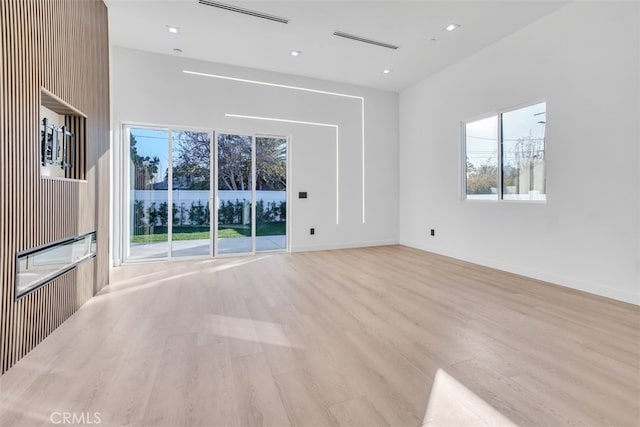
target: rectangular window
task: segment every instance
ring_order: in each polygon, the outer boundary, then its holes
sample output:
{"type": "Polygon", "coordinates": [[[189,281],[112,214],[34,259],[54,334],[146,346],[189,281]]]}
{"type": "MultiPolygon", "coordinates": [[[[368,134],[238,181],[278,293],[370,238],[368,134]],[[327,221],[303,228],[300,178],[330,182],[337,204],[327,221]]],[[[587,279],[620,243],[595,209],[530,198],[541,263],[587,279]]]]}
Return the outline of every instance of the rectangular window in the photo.
{"type": "Polygon", "coordinates": [[[546,103],[542,102],[519,109],[502,112],[484,119],[471,122],[464,123],[465,165],[465,195],[467,200],[527,200],[546,201],[545,164],[545,147],[546,103]]]}

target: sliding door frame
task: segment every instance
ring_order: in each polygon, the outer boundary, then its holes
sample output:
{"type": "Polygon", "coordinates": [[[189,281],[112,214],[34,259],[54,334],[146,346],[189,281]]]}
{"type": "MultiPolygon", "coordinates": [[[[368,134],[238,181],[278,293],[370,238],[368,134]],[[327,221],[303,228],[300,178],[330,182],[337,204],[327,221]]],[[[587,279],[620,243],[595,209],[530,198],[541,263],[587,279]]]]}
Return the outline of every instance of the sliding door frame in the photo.
{"type": "Polygon", "coordinates": [[[256,255],[256,188],[256,134],[252,132],[248,132],[235,130],[226,130],[216,129],[213,134],[214,136],[215,150],[212,149],[214,162],[211,164],[215,171],[215,202],[214,200],[215,212],[214,217],[215,227],[212,231],[212,235],[215,242],[213,257],[216,258],[256,255]],[[251,250],[243,252],[223,254],[219,254],[218,235],[218,219],[219,203],[218,174],[218,135],[228,135],[247,136],[251,138],[251,234],[251,250]]]}
{"type": "Polygon", "coordinates": [[[291,219],[291,195],[290,186],[291,164],[291,137],[287,135],[282,135],[234,129],[230,130],[219,128],[170,125],[162,125],[142,122],[124,121],[120,125],[122,153],[119,157],[121,176],[119,181],[120,195],[121,211],[119,232],[120,236],[121,264],[143,263],[182,260],[199,260],[229,257],[250,256],[259,253],[281,253],[290,251],[291,219]],[[130,254],[131,207],[130,134],[131,129],[146,129],[168,132],[167,144],[168,148],[168,175],[167,204],[168,208],[167,229],[167,255],[163,257],[131,259],[130,254]],[[210,242],[208,255],[199,255],[178,257],[172,256],[173,248],[173,131],[187,131],[207,133],[213,146],[210,150],[210,184],[209,202],[210,208],[210,242]],[[219,202],[218,179],[218,138],[219,134],[250,136],[252,149],[251,162],[252,173],[251,184],[251,251],[226,254],[218,254],[218,208],[219,202]],[[285,248],[281,249],[256,251],[257,226],[256,221],[256,185],[257,181],[256,164],[256,145],[258,137],[268,137],[286,139],[286,225],[285,248]]]}
{"type": "MultiPolygon", "coordinates": [[[[173,131],[189,131],[209,134],[210,143],[214,142],[212,138],[214,133],[211,128],[188,126],[160,125],[137,122],[122,122],[121,127],[122,142],[121,169],[124,176],[121,180],[121,203],[123,214],[121,225],[121,238],[122,264],[141,263],[180,260],[199,260],[213,257],[215,240],[211,226],[213,219],[213,210],[211,206],[213,198],[213,177],[210,172],[210,192],[209,197],[210,211],[209,215],[210,221],[210,235],[209,254],[176,257],[172,255],[173,247],[173,131]],[[167,167],[168,171],[167,206],[167,241],[168,245],[167,255],[163,257],[131,259],[130,254],[131,207],[130,180],[131,176],[130,163],[130,133],[131,129],[144,129],[168,132],[167,145],[167,167]]],[[[210,153],[210,166],[212,158],[210,153]]]]}
{"type": "MultiPolygon", "coordinates": [[[[169,228],[168,227],[167,253],[166,257],[130,259],[131,237],[130,233],[132,229],[131,204],[131,136],[131,129],[144,129],[160,131],[166,131],[170,136],[171,132],[171,128],[166,126],[143,123],[123,122],[121,128],[123,144],[123,150],[121,158],[123,175],[121,196],[124,215],[124,221],[120,224],[125,226],[121,229],[122,241],[122,264],[135,263],[141,263],[170,260],[171,249],[169,228]]],[[[168,136],[167,145],[167,155],[170,156],[171,152],[170,142],[168,136]]],[[[167,198],[168,209],[170,209],[170,196],[168,193],[167,198]]],[[[169,218],[166,225],[169,227],[169,218]]],[[[171,163],[170,157],[167,164],[171,163]]],[[[172,167],[169,165],[169,172],[172,167]]]]}
{"type": "MultiPolygon", "coordinates": [[[[277,138],[285,140],[286,148],[286,199],[286,208],[285,249],[280,249],[264,250],[256,251],[256,253],[274,253],[289,252],[290,244],[290,230],[291,220],[290,211],[291,207],[290,198],[291,193],[289,185],[290,173],[290,158],[291,136],[263,133],[256,133],[254,137],[254,145],[257,145],[257,138],[277,138]]],[[[255,174],[254,188],[255,190],[257,179],[257,174],[255,174]]],[[[257,227],[256,229],[255,237],[257,238],[257,227]]],[[[254,156],[254,162],[258,157],[254,156]]]]}
{"type": "MultiPolygon", "coordinates": [[[[173,249],[173,194],[174,190],[173,185],[173,132],[178,131],[187,131],[207,134],[209,137],[210,145],[214,143],[215,132],[208,128],[204,128],[180,126],[173,126],[169,128],[169,149],[168,172],[168,230],[168,234],[169,248],[167,261],[177,260],[188,260],[195,259],[210,258],[214,256],[214,249],[215,239],[212,227],[212,222],[214,218],[213,213],[212,204],[215,194],[213,186],[213,175],[210,171],[209,188],[209,219],[210,223],[209,230],[210,235],[209,242],[209,255],[200,255],[182,256],[176,257],[172,255],[173,249]]],[[[213,151],[210,146],[210,155],[209,162],[210,168],[212,167],[213,151]]]]}

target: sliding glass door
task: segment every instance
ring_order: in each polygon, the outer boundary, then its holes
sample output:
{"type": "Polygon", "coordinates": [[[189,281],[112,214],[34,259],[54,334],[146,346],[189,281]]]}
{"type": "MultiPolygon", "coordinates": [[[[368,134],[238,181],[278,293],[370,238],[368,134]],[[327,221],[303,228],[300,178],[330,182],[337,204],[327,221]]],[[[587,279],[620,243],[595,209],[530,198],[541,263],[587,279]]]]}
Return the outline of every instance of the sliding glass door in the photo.
{"type": "Polygon", "coordinates": [[[253,188],[253,140],[253,136],[218,133],[216,138],[217,144],[217,225],[216,233],[217,237],[217,254],[231,254],[254,252],[253,241],[254,232],[253,207],[254,203],[253,188]]]}
{"type": "Polygon", "coordinates": [[[209,133],[183,130],[172,130],[172,187],[171,196],[172,200],[171,241],[172,257],[207,256],[213,255],[211,240],[211,203],[212,198],[211,189],[211,137],[209,133]]]}
{"type": "Polygon", "coordinates": [[[187,130],[140,127],[130,126],[123,130],[128,141],[129,185],[128,197],[129,215],[129,226],[126,252],[128,260],[151,260],[180,257],[213,256],[211,225],[211,162],[211,133],[187,130]]]}
{"type": "Polygon", "coordinates": [[[131,261],[241,254],[287,250],[287,141],[285,137],[227,133],[215,133],[191,130],[125,126],[124,133],[128,142],[129,183],[127,192],[129,219],[127,234],[126,259],[131,261]]]}
{"type": "Polygon", "coordinates": [[[129,199],[129,220],[127,258],[133,260],[140,260],[162,258],[166,258],[169,252],[168,225],[168,195],[166,178],[169,166],[169,132],[165,129],[127,128],[124,133],[128,141],[129,151],[128,161],[129,165],[128,193],[129,199]]]}
{"type": "Polygon", "coordinates": [[[256,143],[256,240],[256,251],[286,250],[287,244],[287,139],[283,137],[265,136],[256,136],[256,143]]]}
{"type": "Polygon", "coordinates": [[[283,137],[238,135],[239,134],[218,133],[217,138],[217,231],[217,254],[229,254],[281,250],[287,250],[287,139],[283,137]]]}

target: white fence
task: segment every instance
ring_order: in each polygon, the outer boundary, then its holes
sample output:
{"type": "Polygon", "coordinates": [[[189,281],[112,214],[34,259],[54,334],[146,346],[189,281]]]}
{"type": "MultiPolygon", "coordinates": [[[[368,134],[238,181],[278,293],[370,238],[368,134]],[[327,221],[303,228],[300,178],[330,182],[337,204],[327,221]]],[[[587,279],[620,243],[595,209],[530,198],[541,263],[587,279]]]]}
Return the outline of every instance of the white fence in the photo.
{"type": "MultiPolygon", "coordinates": [[[[197,203],[199,200],[204,206],[214,193],[206,190],[173,190],[173,203],[179,205],[183,203],[187,207],[191,206],[191,203],[197,203]]],[[[133,200],[144,202],[145,208],[154,203],[158,204],[168,201],[168,190],[132,190],[133,194],[133,200]]],[[[256,201],[262,200],[265,203],[286,201],[286,191],[256,191],[256,201]]],[[[220,200],[237,200],[250,199],[251,191],[218,190],[218,196],[220,200]]]]}
{"type": "MultiPolygon", "coordinates": [[[[169,217],[173,216],[180,225],[200,225],[208,223],[209,214],[207,208],[211,210],[213,206],[207,206],[213,193],[206,190],[174,190],[172,196],[175,209],[171,214],[167,206],[168,198],[168,190],[132,190],[132,195],[130,217],[130,222],[132,229],[142,227],[151,221],[158,225],[164,225],[169,217]],[[149,208],[154,205],[156,214],[153,221],[149,208]],[[158,211],[164,205],[165,209],[162,215],[158,211]],[[164,219],[159,216],[164,215],[164,219]]],[[[251,191],[237,191],[221,190],[217,193],[219,199],[221,214],[230,223],[237,223],[248,224],[250,217],[249,201],[251,197],[251,191]],[[235,202],[240,202],[241,213],[237,211],[238,204],[235,202]]],[[[286,191],[256,191],[256,203],[263,202],[259,212],[265,212],[270,221],[283,221],[285,213],[281,202],[286,202],[286,191]]]]}

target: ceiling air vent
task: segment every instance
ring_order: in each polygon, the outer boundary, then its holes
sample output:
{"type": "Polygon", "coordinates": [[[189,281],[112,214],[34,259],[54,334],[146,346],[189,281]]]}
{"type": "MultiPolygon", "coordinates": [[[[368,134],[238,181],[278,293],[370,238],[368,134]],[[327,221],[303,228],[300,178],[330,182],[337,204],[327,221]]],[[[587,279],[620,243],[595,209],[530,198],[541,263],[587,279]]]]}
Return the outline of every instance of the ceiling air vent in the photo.
{"type": "Polygon", "coordinates": [[[333,35],[353,40],[374,45],[386,48],[397,50],[399,46],[374,40],[359,36],[346,33],[339,31],[334,31],[333,35]]]}
{"type": "Polygon", "coordinates": [[[282,23],[288,25],[289,19],[267,14],[260,12],[231,5],[214,1],[206,0],[199,0],[200,5],[201,4],[218,8],[233,12],[235,12],[260,18],[282,23]]]}

